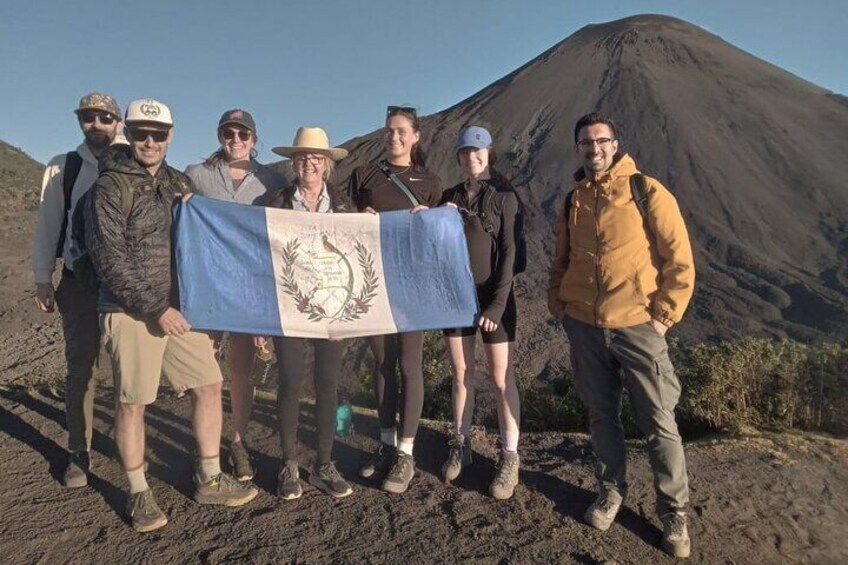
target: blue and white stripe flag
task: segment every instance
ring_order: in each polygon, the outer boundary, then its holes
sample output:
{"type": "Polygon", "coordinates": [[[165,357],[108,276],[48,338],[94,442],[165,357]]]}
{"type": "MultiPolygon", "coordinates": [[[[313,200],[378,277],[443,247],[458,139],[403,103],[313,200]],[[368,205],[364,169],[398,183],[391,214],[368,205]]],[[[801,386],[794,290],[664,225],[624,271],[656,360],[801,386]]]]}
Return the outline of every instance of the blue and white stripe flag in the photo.
{"type": "Polygon", "coordinates": [[[460,214],[449,207],[418,212],[399,211],[380,214],[319,214],[243,205],[195,196],[175,208],[175,251],[182,313],[195,329],[230,331],[255,335],[324,338],[340,338],[472,326],[478,311],[475,291],[460,214]]]}

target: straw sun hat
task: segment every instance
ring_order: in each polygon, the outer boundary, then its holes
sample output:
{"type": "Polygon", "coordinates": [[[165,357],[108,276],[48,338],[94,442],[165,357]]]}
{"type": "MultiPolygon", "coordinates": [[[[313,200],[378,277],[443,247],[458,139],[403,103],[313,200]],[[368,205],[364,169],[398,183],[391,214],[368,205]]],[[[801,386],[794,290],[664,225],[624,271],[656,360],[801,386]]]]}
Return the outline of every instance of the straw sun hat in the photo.
{"type": "Polygon", "coordinates": [[[348,150],[341,148],[331,147],[326,133],[321,127],[300,127],[297,131],[293,142],[291,146],[279,146],[272,149],[273,152],[284,157],[290,158],[296,153],[315,153],[327,156],[334,161],[340,160],[348,155],[348,150]]]}

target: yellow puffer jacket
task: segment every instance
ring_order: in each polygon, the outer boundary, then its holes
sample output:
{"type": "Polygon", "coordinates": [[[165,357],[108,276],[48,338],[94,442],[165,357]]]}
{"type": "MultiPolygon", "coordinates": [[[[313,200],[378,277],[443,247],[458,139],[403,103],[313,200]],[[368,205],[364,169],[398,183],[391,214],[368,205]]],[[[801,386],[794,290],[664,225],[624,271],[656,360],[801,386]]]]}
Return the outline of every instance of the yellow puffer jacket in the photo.
{"type": "Polygon", "coordinates": [[[686,228],[674,196],[655,179],[646,176],[649,234],[645,228],[642,217],[632,197],[629,177],[639,172],[630,155],[622,155],[607,172],[586,179],[582,169],[575,175],[576,185],[569,219],[564,218],[564,207],[560,208],[556,222],[556,254],[551,266],[548,296],[549,309],[554,316],[566,314],[580,321],[602,328],[623,328],[646,322],[653,318],[668,326],[680,321],[694,290],[695,273],[692,252],[686,228]]]}

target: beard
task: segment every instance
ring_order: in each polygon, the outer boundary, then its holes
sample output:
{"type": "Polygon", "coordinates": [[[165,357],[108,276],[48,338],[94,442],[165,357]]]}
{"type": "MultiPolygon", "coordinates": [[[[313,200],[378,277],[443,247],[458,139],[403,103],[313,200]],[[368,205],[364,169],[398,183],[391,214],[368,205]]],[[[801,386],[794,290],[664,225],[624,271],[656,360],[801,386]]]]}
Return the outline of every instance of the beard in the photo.
{"type": "Polygon", "coordinates": [[[97,149],[102,149],[108,147],[112,141],[112,137],[106,132],[99,130],[92,129],[84,134],[87,144],[91,147],[97,149]]]}

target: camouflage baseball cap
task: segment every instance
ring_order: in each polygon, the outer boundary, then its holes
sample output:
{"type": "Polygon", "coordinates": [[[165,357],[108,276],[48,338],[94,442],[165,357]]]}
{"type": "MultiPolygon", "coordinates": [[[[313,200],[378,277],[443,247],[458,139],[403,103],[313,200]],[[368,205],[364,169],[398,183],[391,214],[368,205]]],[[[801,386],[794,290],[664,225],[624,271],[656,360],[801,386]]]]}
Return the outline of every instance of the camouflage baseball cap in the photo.
{"type": "Polygon", "coordinates": [[[96,92],[92,92],[80,98],[79,106],[74,112],[77,114],[84,110],[97,110],[105,112],[113,116],[120,121],[121,117],[121,111],[117,103],[114,98],[107,94],[96,92]]]}

